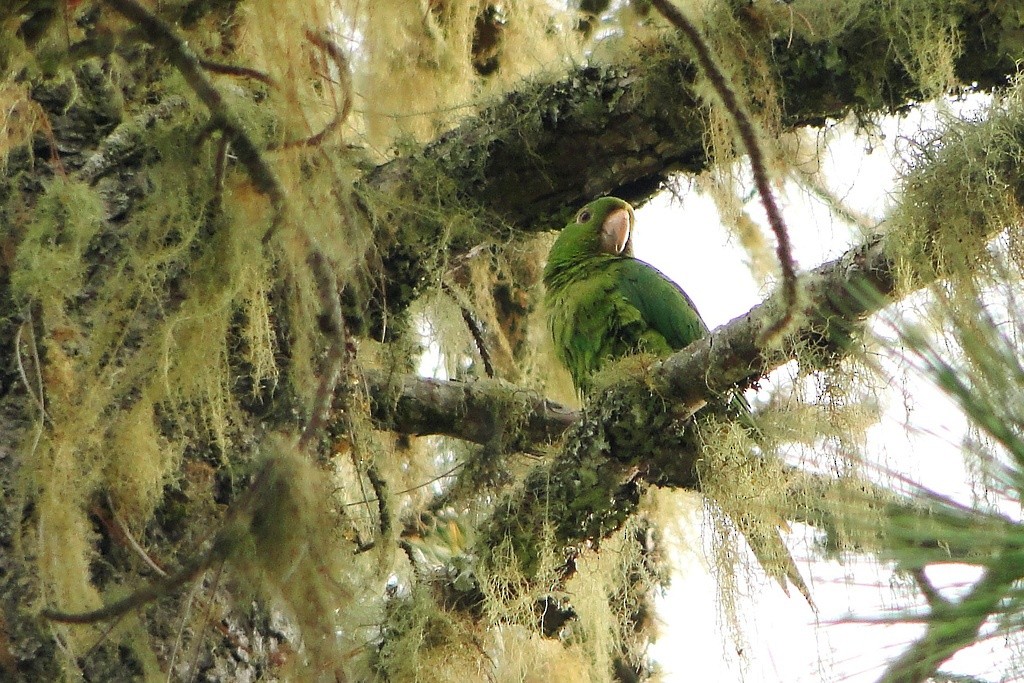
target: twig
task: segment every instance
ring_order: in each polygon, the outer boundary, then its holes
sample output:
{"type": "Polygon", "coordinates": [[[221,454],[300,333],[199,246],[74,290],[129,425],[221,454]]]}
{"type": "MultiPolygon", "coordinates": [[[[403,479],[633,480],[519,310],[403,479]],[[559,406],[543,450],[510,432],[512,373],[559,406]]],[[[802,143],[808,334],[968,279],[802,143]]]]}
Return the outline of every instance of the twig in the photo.
{"type": "MultiPolygon", "coordinates": [[[[222,559],[211,582],[211,598],[208,602],[204,617],[200,625],[210,624],[214,606],[214,597],[219,586],[225,564],[222,559]]],[[[190,674],[188,680],[191,682],[197,680],[199,672],[199,661],[202,654],[202,642],[201,631],[197,631],[192,648],[192,655],[190,658],[190,674]]]]}
{"type": "Polygon", "coordinates": [[[209,550],[190,561],[179,572],[164,577],[122,599],[98,609],[82,613],[68,613],[46,608],[40,613],[43,617],[60,623],[81,624],[89,624],[120,617],[132,610],[169,594],[210,567],[216,560],[225,558],[231,548],[222,542],[215,542],[209,550]]]}
{"type": "Polygon", "coordinates": [[[89,659],[99,648],[106,640],[112,631],[116,628],[120,621],[120,617],[110,623],[102,631],[97,639],[82,656],[83,661],[89,659]]]}
{"type": "MultiPolygon", "coordinates": [[[[396,496],[412,492],[426,487],[451,475],[461,468],[465,466],[466,462],[460,462],[455,465],[446,471],[431,478],[422,483],[416,485],[396,492],[396,496]]],[[[371,502],[377,502],[373,499],[342,503],[341,507],[348,507],[361,506],[371,502]]]]}
{"type": "Polygon", "coordinates": [[[305,449],[324,425],[332,404],[342,368],[349,354],[346,329],[341,304],[337,278],[323,253],[310,245],[311,250],[307,258],[307,263],[311,268],[321,302],[320,328],[329,341],[329,350],[324,372],[317,390],[312,410],[298,442],[300,449],[305,449]]]}
{"type": "Polygon", "coordinates": [[[761,333],[762,343],[770,341],[786,330],[794,318],[797,306],[797,282],[794,262],[787,228],[771,188],[764,152],[760,144],[754,122],[737,96],[724,72],[716,61],[711,49],[694,24],[677,8],[667,0],[652,0],[652,4],[688,39],[696,54],[698,63],[731,117],[750,161],[755,183],[772,230],[778,242],[776,252],[782,273],[785,308],[784,314],[761,333]]]}
{"type": "Polygon", "coordinates": [[[102,0],[106,5],[137,24],[149,42],[163,49],[168,58],[182,75],[188,84],[210,111],[214,124],[223,129],[233,144],[235,155],[247,170],[258,191],[268,196],[274,209],[274,218],[264,238],[265,243],[282,221],[286,197],[283,187],[273,170],[266,161],[238,118],[224,100],[220,93],[207,76],[199,59],[185,40],[176,33],[171,26],[134,0],[102,0]]]}
{"type": "Polygon", "coordinates": [[[276,86],[276,83],[272,77],[258,70],[248,67],[224,64],[210,60],[204,59],[199,59],[199,64],[206,70],[215,73],[226,75],[230,75],[253,79],[264,83],[270,86],[276,86]]]}
{"type": "Polygon", "coordinates": [[[111,513],[111,517],[113,522],[128,544],[152,570],[162,577],[167,577],[166,571],[158,565],[133,537],[126,525],[120,518],[115,509],[109,494],[106,494],[106,501],[111,513]]]}
{"type": "Polygon", "coordinates": [[[389,505],[389,497],[387,493],[388,485],[386,480],[381,474],[376,464],[371,464],[366,471],[367,476],[374,491],[377,501],[380,532],[380,538],[386,541],[390,541],[394,525],[394,518],[389,505]]]}
{"type": "Polygon", "coordinates": [[[1014,583],[1024,577],[1024,567],[1010,556],[995,560],[1003,565],[998,568],[990,565],[980,580],[975,583],[968,595],[949,608],[937,612],[933,609],[928,621],[926,632],[895,660],[880,679],[878,683],[916,683],[928,680],[949,657],[975,641],[979,630],[989,616],[997,612],[1000,604],[1009,595],[1014,583]]]}
{"type": "Polygon", "coordinates": [[[339,71],[340,84],[343,94],[344,100],[341,108],[322,130],[315,134],[306,138],[285,142],[278,145],[271,145],[269,149],[286,149],[303,146],[317,146],[346,120],[351,112],[353,101],[353,89],[349,63],[347,57],[339,46],[322,35],[306,30],[305,35],[308,40],[326,53],[334,62],[339,71]]]}
{"type": "Polygon", "coordinates": [[[230,147],[230,142],[226,136],[222,136],[218,143],[214,164],[214,176],[213,180],[214,190],[214,195],[212,203],[215,210],[219,210],[223,199],[224,182],[226,174],[228,154],[230,147]]]}
{"type": "Polygon", "coordinates": [[[266,486],[271,471],[269,462],[260,470],[247,490],[230,507],[222,525],[215,535],[209,548],[184,564],[178,572],[161,578],[118,601],[92,611],[80,613],[69,613],[47,608],[40,611],[43,617],[60,623],[89,624],[122,617],[130,611],[167,595],[205,571],[218,561],[225,560],[230,556],[239,541],[247,532],[251,520],[243,517],[246,512],[251,518],[251,509],[266,486]]]}
{"type": "Polygon", "coordinates": [[[31,321],[28,320],[20,324],[16,332],[14,341],[16,362],[20,377],[25,387],[27,392],[39,408],[41,422],[47,419],[41,376],[38,364],[38,356],[33,338],[30,344],[34,361],[38,384],[38,395],[37,395],[30,382],[23,364],[21,350],[21,338],[23,330],[27,323],[31,328],[31,321]]]}
{"type": "Polygon", "coordinates": [[[37,108],[41,115],[40,119],[42,127],[50,149],[51,159],[55,174],[60,177],[64,178],[68,175],[60,157],[58,142],[49,117],[45,111],[39,104],[34,102],[34,106],[37,108]]]}
{"type": "Polygon", "coordinates": [[[797,183],[808,190],[812,195],[824,203],[831,212],[841,219],[857,227],[866,234],[878,229],[878,223],[848,206],[843,201],[833,190],[826,185],[816,173],[803,172],[798,169],[792,175],[797,183]]]}
{"type": "Polygon", "coordinates": [[[455,303],[459,308],[463,319],[473,339],[484,366],[484,370],[487,377],[494,378],[495,374],[490,354],[484,339],[484,333],[482,327],[468,307],[463,304],[452,287],[442,281],[441,288],[455,303]]]}
{"type": "Polygon", "coordinates": [[[924,568],[915,568],[910,572],[926,600],[929,604],[933,611],[949,607],[950,603],[943,597],[930,581],[925,573],[924,568]]]}
{"type": "Polygon", "coordinates": [[[44,432],[44,425],[48,417],[45,404],[45,395],[37,344],[35,339],[31,308],[29,307],[26,313],[26,321],[19,326],[15,336],[15,355],[20,376],[25,385],[27,393],[34,398],[40,410],[40,414],[29,455],[35,454],[44,432]],[[23,365],[21,355],[21,346],[20,342],[22,330],[26,323],[29,327],[30,339],[30,345],[38,389],[38,395],[34,394],[23,365]]]}
{"type": "Polygon", "coordinates": [[[180,625],[168,659],[167,668],[168,675],[167,679],[167,683],[171,683],[173,679],[174,664],[180,646],[187,622],[198,592],[201,587],[201,579],[194,584],[192,589],[189,593],[180,625]]]}

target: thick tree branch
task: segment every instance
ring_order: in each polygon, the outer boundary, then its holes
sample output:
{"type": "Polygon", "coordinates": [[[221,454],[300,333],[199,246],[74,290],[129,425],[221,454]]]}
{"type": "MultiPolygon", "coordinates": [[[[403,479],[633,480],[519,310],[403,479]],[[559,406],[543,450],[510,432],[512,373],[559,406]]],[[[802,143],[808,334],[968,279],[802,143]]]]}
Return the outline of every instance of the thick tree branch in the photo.
{"type": "MultiPolygon", "coordinates": [[[[686,47],[668,39],[635,45],[635,51],[614,64],[578,67],[554,83],[544,80],[530,82],[451,130],[421,152],[373,168],[361,181],[358,189],[369,222],[393,231],[377,237],[383,280],[389,284],[385,297],[370,295],[370,304],[353,306],[370,321],[367,329],[376,336],[384,331],[384,319],[402,313],[429,278],[421,256],[439,245],[458,254],[488,239],[505,239],[513,230],[540,231],[562,228],[572,211],[598,195],[613,194],[635,203],[648,199],[676,172],[698,173],[709,167],[706,112],[691,88],[696,71],[686,47]],[[455,216],[465,217],[483,233],[452,236],[451,225],[455,216]],[[431,245],[432,249],[408,250],[409,243],[431,245]]],[[[776,75],[782,127],[792,129],[844,119],[850,112],[874,114],[903,110],[926,98],[917,78],[907,70],[905,55],[914,54],[914,45],[888,42],[912,40],[887,24],[900,18],[873,10],[846,22],[844,30],[827,40],[812,41],[791,34],[791,13],[767,11],[768,3],[740,10],[745,27],[743,39],[772,62],[769,67],[776,75]]],[[[1014,45],[1024,23],[1012,8],[993,0],[982,5],[948,5],[936,10],[940,25],[964,27],[962,50],[955,64],[955,77],[974,88],[987,89],[1006,84],[1017,70],[1013,50],[992,50],[993,45],[1014,45]]]]}
{"type": "Polygon", "coordinates": [[[768,345],[760,343],[762,331],[774,323],[785,304],[778,291],[765,301],[684,350],[659,363],[653,370],[655,386],[670,395],[692,413],[708,402],[737,386],[746,386],[762,377],[768,372],[795,358],[797,350],[823,345],[831,354],[840,351],[830,341],[842,337],[867,317],[889,303],[895,290],[897,262],[887,253],[884,239],[880,236],[850,250],[837,259],[822,265],[800,278],[806,301],[798,316],[803,322],[793,326],[781,340],[774,340],[768,345]]]}
{"type": "MultiPolygon", "coordinates": [[[[398,159],[370,172],[364,186],[374,192],[412,196],[428,201],[473,203],[492,211],[496,218],[520,229],[541,230],[562,227],[569,212],[599,194],[612,193],[631,201],[645,200],[675,171],[701,172],[710,164],[704,144],[705,114],[690,90],[695,71],[686,47],[669,42],[638,46],[634,58],[609,66],[580,66],[559,81],[529,83],[442,137],[420,154],[398,159]],[[459,188],[458,197],[423,197],[422,179],[442,175],[459,188]]],[[[773,17],[766,12],[750,21],[745,39],[762,44],[778,75],[784,126],[795,128],[844,119],[849,112],[891,112],[906,108],[925,97],[896,50],[884,44],[895,36],[880,12],[848,20],[846,29],[830,40],[814,42],[789,34],[789,12],[773,17]]],[[[1022,24],[1014,9],[997,2],[945,6],[942,24],[967,29],[955,73],[961,82],[983,90],[1005,84],[1016,71],[1015,54],[992,49],[994,45],[1013,45],[1022,24]]]]}
{"type": "Polygon", "coordinates": [[[493,444],[498,440],[505,449],[533,452],[558,440],[579,417],[579,412],[551,401],[532,391],[495,379],[481,379],[469,382],[441,380],[410,375],[394,376],[372,370],[365,378],[371,401],[371,412],[379,427],[404,434],[421,435],[433,434],[449,436],[481,444],[493,444]]]}

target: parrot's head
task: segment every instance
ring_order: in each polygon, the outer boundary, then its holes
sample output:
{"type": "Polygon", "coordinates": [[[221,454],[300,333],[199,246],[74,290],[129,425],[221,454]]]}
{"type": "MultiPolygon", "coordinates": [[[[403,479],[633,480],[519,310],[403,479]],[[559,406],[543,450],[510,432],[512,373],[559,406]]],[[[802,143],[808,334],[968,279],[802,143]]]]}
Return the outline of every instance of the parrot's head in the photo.
{"type": "Polygon", "coordinates": [[[544,274],[544,282],[550,286],[559,275],[569,270],[575,265],[592,258],[632,256],[632,236],[635,219],[633,207],[627,202],[615,197],[603,197],[591,202],[579,210],[558,236],[550,252],[544,274]]]}

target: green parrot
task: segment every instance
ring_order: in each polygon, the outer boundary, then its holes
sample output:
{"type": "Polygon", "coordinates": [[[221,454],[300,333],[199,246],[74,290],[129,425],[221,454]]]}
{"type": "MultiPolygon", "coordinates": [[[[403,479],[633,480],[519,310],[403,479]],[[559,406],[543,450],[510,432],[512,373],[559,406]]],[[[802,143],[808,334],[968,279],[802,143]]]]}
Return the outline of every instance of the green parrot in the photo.
{"type": "Polygon", "coordinates": [[[633,210],[629,203],[614,197],[602,197],[583,207],[562,231],[551,249],[543,275],[551,334],[559,360],[567,368],[578,391],[584,396],[589,391],[590,378],[610,361],[641,351],[666,356],[707,334],[708,329],[691,300],[681,288],[655,268],[632,256],[633,210]]]}
{"type": "MultiPolygon", "coordinates": [[[[584,206],[562,230],[551,249],[543,275],[550,330],[556,354],[571,376],[577,391],[584,396],[589,393],[591,378],[607,364],[624,356],[640,352],[666,356],[689,345],[710,332],[692,301],[680,287],[654,267],[632,255],[632,236],[635,218],[631,204],[614,197],[602,197],[584,206]]],[[[755,538],[748,534],[748,541],[762,565],[786,589],[786,577],[796,586],[813,607],[810,594],[777,530],[755,538]]],[[[753,426],[749,405],[738,393],[729,402],[730,411],[747,425],[753,426]]]]}

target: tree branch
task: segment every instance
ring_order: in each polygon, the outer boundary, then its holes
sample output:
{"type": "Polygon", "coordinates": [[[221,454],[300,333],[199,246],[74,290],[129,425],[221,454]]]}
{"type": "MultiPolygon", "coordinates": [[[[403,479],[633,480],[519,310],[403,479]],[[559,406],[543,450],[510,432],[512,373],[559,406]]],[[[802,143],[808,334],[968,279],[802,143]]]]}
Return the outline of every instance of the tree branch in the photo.
{"type": "MultiPolygon", "coordinates": [[[[495,223],[531,231],[561,228],[570,213],[596,195],[611,193],[635,203],[649,198],[675,171],[700,172],[710,164],[704,144],[706,122],[701,103],[691,92],[695,71],[686,47],[670,40],[638,45],[634,57],[611,66],[579,66],[557,82],[539,81],[528,83],[457,127],[416,155],[400,158],[372,170],[363,185],[374,192],[423,198],[422,178],[440,175],[459,188],[458,198],[430,197],[453,206],[438,205],[444,216],[456,211],[455,200],[485,208],[495,214],[495,223]]],[[[774,17],[765,12],[749,25],[744,37],[771,55],[786,127],[818,126],[845,118],[851,111],[880,113],[902,110],[926,97],[894,49],[886,49],[880,41],[897,40],[883,12],[872,11],[846,22],[846,28],[825,42],[789,35],[789,12],[774,17]]],[[[1016,71],[1015,55],[992,49],[992,45],[1012,45],[1022,23],[1009,7],[993,1],[982,5],[948,5],[942,25],[971,27],[955,66],[959,81],[982,90],[1005,84],[1016,71]]]]}
{"type": "Polygon", "coordinates": [[[471,382],[451,381],[407,375],[394,376],[378,371],[370,371],[364,376],[371,402],[371,414],[379,428],[411,435],[445,435],[480,444],[493,444],[498,438],[506,451],[533,452],[558,440],[580,416],[579,412],[549,400],[535,392],[497,379],[479,379],[471,382]]]}

